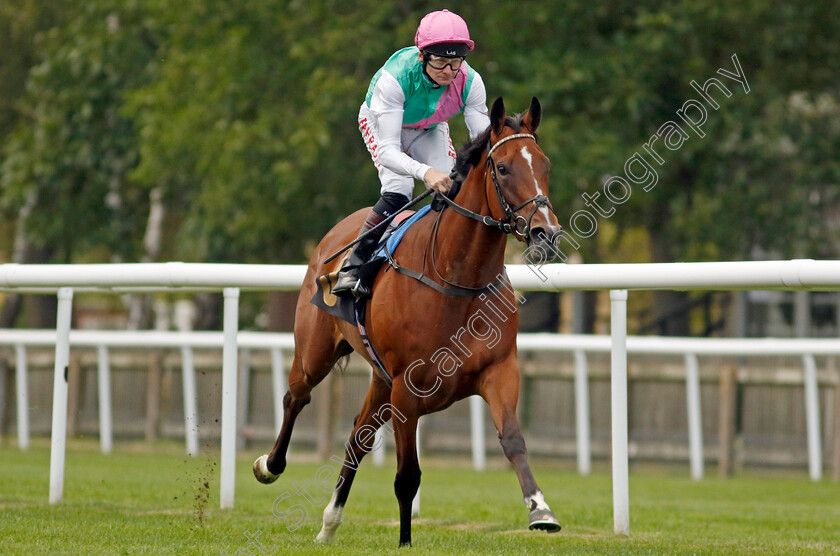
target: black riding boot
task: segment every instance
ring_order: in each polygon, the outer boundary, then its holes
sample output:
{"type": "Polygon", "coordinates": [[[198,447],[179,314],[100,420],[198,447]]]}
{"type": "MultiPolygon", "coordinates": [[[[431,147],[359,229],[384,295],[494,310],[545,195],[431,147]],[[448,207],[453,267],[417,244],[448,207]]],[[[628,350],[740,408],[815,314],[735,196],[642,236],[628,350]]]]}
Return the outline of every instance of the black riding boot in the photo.
{"type": "MultiPolygon", "coordinates": [[[[371,296],[371,292],[369,288],[361,283],[359,276],[359,268],[369,259],[388,226],[383,225],[367,234],[360,242],[356,244],[348,258],[344,262],[339,272],[338,279],[332,290],[333,294],[340,297],[348,297],[367,298],[371,296]]],[[[375,210],[371,210],[360,232],[359,237],[373,229],[386,218],[375,210]]]]}

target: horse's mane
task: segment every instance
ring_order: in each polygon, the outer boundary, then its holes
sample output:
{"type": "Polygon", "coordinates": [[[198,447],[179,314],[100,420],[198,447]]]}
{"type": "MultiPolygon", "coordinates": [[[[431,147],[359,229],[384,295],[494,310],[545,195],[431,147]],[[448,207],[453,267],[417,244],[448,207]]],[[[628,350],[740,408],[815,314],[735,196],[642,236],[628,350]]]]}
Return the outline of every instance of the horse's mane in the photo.
{"type": "MultiPolygon", "coordinates": [[[[488,126],[488,128],[477,136],[472,141],[465,144],[457,154],[455,166],[455,170],[461,179],[465,179],[470,170],[480,162],[483,152],[486,151],[492,126],[488,126]]],[[[525,113],[505,118],[505,126],[513,129],[516,134],[522,132],[522,123],[525,113]]]]}

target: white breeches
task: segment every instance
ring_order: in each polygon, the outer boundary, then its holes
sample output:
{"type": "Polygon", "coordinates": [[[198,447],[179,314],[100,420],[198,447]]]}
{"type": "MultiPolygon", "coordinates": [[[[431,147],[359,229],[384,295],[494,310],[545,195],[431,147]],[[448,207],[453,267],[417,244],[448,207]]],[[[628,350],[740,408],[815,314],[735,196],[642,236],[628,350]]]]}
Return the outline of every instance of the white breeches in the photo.
{"type": "MultiPolygon", "coordinates": [[[[401,148],[411,158],[449,175],[454,166],[456,154],[450,136],[448,122],[443,122],[431,129],[402,128],[401,137],[401,148]]],[[[391,192],[401,194],[412,199],[415,182],[413,176],[395,172],[382,165],[378,159],[379,137],[376,120],[363,103],[359,116],[359,128],[372,159],[376,166],[381,184],[381,193],[391,192]]]]}

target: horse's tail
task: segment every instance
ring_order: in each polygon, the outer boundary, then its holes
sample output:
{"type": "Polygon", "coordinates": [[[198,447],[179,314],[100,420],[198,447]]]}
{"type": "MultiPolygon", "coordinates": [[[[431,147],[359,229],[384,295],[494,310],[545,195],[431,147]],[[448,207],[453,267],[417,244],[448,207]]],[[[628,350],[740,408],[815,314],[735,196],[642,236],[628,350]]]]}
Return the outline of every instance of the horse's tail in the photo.
{"type": "Polygon", "coordinates": [[[344,374],[349,364],[350,358],[352,352],[352,348],[350,348],[350,352],[340,356],[339,357],[330,372],[334,372],[336,371],[341,374],[344,374]]]}
{"type": "Polygon", "coordinates": [[[330,374],[336,371],[341,374],[344,374],[349,364],[351,354],[353,353],[353,348],[347,341],[342,339],[337,345],[335,355],[335,361],[327,374],[330,374]]]}

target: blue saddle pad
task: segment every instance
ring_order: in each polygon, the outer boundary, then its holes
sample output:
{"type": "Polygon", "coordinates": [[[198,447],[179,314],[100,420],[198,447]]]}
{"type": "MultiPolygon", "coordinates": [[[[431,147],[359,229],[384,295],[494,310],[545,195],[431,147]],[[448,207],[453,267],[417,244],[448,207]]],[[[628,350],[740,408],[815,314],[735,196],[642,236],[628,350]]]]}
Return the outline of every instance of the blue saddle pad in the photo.
{"type": "Polygon", "coordinates": [[[393,254],[407,230],[417,221],[431,210],[431,205],[427,205],[417,211],[410,217],[403,222],[376,250],[371,260],[378,259],[387,259],[382,249],[387,249],[388,253],[393,254]]]}

